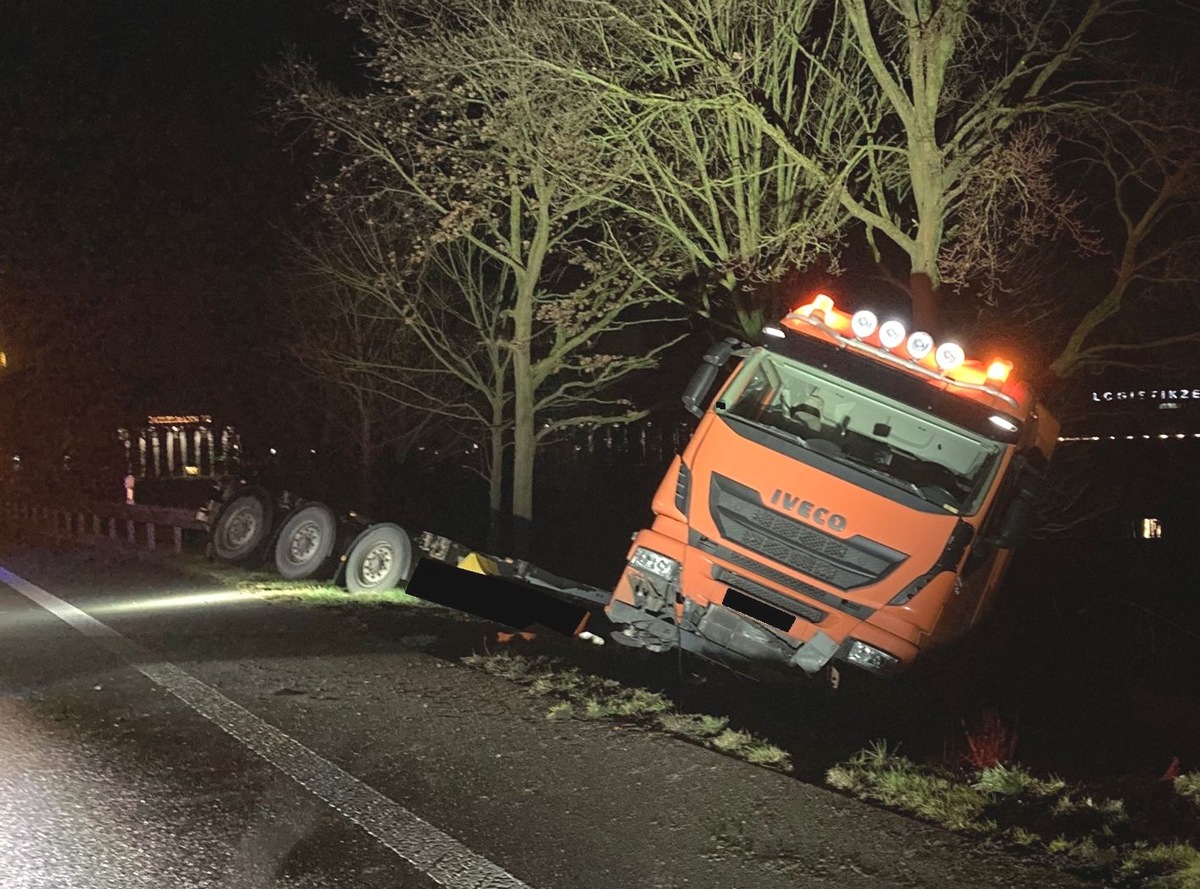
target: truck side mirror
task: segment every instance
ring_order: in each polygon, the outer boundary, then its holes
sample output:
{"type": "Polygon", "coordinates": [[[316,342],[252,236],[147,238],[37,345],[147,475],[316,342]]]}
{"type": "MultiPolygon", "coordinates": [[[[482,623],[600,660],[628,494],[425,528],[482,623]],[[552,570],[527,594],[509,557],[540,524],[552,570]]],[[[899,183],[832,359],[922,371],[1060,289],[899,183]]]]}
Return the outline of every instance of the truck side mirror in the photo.
{"type": "Polygon", "coordinates": [[[682,401],[684,408],[696,417],[701,417],[704,412],[704,404],[715,380],[719,369],[726,364],[738,344],[737,340],[730,338],[715,344],[708,349],[703,358],[703,362],[697,369],[683,392],[682,401]]]}
{"type": "Polygon", "coordinates": [[[1009,506],[998,534],[991,542],[998,548],[1007,549],[1018,547],[1028,539],[1035,515],[1034,491],[1022,489],[1009,506]]]}
{"type": "Polygon", "coordinates": [[[1007,509],[998,533],[991,541],[996,547],[1005,549],[1014,548],[1024,543],[1028,538],[1036,518],[1036,503],[1043,479],[1040,474],[1026,464],[1018,470],[1017,485],[1018,489],[1007,509]]]}

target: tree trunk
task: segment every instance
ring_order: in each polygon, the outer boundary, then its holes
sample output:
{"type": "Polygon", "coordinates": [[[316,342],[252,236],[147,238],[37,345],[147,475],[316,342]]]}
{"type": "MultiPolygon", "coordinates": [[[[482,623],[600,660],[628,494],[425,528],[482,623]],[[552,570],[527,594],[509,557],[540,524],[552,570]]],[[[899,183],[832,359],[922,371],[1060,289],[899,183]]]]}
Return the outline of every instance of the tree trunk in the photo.
{"type": "Polygon", "coordinates": [[[504,449],[504,427],[503,402],[498,399],[493,402],[492,421],[490,432],[490,455],[488,475],[489,503],[489,519],[487,535],[487,544],[489,552],[498,553],[502,548],[502,513],[504,449]]]}
{"type": "Polygon", "coordinates": [[[368,453],[363,455],[360,471],[359,485],[361,494],[361,502],[365,511],[369,514],[374,512],[376,503],[374,480],[374,469],[375,457],[373,453],[368,453]]]}
{"type": "Polygon", "coordinates": [[[360,394],[358,401],[360,413],[359,446],[359,499],[363,509],[369,513],[374,508],[373,473],[374,454],[372,420],[369,408],[360,394]]]}
{"type": "Polygon", "coordinates": [[[917,226],[910,257],[910,293],[912,301],[914,330],[924,330],[937,338],[941,332],[941,321],[937,297],[940,284],[940,276],[937,264],[943,236],[945,187],[943,159],[934,132],[934,119],[917,123],[917,132],[910,134],[909,151],[909,168],[916,208],[917,226]]]}
{"type": "Polygon", "coordinates": [[[519,558],[527,558],[529,539],[529,527],[533,517],[533,485],[536,444],[535,411],[535,385],[532,374],[531,352],[533,298],[527,287],[521,287],[514,309],[513,366],[514,381],[513,488],[514,547],[519,558]]]}
{"type": "MultiPolygon", "coordinates": [[[[530,553],[533,500],[534,465],[537,447],[535,405],[537,388],[544,376],[536,376],[532,361],[533,318],[536,292],[547,253],[551,229],[549,210],[552,195],[538,175],[534,175],[534,187],[537,194],[536,223],[524,251],[525,258],[524,267],[517,277],[516,297],[513,308],[513,476],[513,538],[514,554],[519,558],[528,558],[530,553]]],[[[518,255],[517,242],[521,235],[520,219],[523,202],[518,184],[514,182],[512,188],[511,214],[513,222],[513,254],[518,255]]]]}
{"type": "Polygon", "coordinates": [[[940,323],[936,288],[930,275],[925,272],[912,271],[909,288],[912,304],[913,329],[926,331],[936,338],[939,334],[940,323]]]}

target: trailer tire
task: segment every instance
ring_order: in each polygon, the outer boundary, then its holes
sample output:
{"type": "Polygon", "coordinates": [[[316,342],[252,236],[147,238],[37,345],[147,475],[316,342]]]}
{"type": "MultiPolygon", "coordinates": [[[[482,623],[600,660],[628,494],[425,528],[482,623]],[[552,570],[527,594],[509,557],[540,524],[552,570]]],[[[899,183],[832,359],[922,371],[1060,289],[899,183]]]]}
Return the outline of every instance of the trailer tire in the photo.
{"type": "Polygon", "coordinates": [[[222,505],[214,520],[211,533],[213,551],[216,557],[224,561],[244,565],[252,562],[261,555],[262,546],[270,532],[273,513],[271,501],[264,492],[248,490],[222,505]]]}
{"type": "Polygon", "coordinates": [[[407,533],[396,524],[383,523],[372,526],[360,534],[351,547],[347,555],[345,569],[345,581],[348,592],[355,594],[388,590],[410,577],[413,565],[413,550],[412,543],[407,533]]]}
{"type": "Polygon", "coordinates": [[[274,561],[277,572],[286,580],[302,580],[314,577],[325,567],[333,551],[337,534],[337,522],[332,510],[319,502],[303,503],[291,512],[281,526],[274,545],[274,561]]]}

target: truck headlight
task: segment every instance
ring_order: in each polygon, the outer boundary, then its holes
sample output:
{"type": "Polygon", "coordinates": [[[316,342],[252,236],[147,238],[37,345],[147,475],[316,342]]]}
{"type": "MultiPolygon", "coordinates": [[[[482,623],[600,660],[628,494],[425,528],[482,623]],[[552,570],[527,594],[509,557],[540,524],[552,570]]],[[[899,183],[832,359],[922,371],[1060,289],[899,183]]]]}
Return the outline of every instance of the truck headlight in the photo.
{"type": "Polygon", "coordinates": [[[628,562],[631,566],[669,581],[675,580],[679,573],[680,563],[676,560],[649,549],[638,547],[628,562]]]}
{"type": "Polygon", "coordinates": [[[897,658],[879,649],[858,640],[851,639],[844,656],[847,661],[872,672],[884,674],[892,672],[897,666],[899,662],[897,658]]]}

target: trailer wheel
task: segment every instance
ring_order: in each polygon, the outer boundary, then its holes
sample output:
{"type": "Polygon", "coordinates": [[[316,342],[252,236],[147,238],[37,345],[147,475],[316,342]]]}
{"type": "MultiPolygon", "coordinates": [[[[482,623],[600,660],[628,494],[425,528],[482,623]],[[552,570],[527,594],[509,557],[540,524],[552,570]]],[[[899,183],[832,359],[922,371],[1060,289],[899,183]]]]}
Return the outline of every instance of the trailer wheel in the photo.
{"type": "Polygon", "coordinates": [[[274,548],[274,559],[276,570],[286,580],[301,580],[313,577],[321,571],[333,551],[337,529],[336,519],[332,511],[322,503],[307,503],[292,511],[281,527],[274,548]]]}
{"type": "Polygon", "coordinates": [[[345,580],[349,593],[379,592],[390,589],[410,576],[413,562],[413,550],[411,540],[405,531],[397,525],[386,523],[372,526],[361,534],[353,544],[348,554],[345,569],[345,580]]]}
{"type": "Polygon", "coordinates": [[[213,553],[222,560],[241,564],[250,562],[256,557],[269,532],[272,515],[271,503],[264,494],[257,492],[247,492],[235,497],[221,508],[212,528],[213,553]]]}

